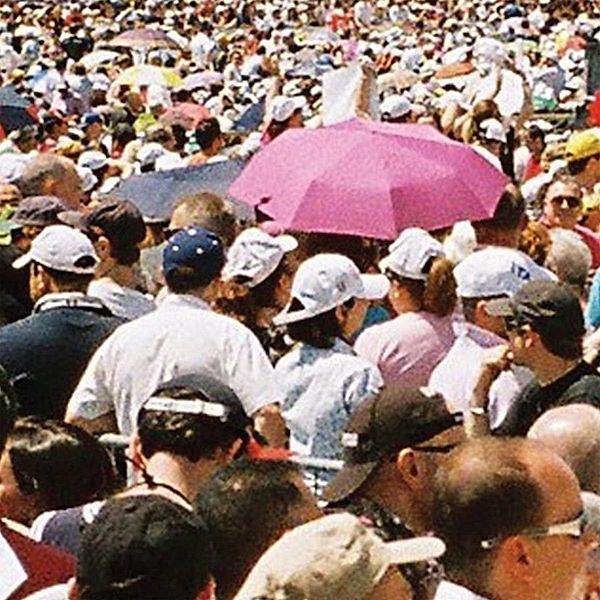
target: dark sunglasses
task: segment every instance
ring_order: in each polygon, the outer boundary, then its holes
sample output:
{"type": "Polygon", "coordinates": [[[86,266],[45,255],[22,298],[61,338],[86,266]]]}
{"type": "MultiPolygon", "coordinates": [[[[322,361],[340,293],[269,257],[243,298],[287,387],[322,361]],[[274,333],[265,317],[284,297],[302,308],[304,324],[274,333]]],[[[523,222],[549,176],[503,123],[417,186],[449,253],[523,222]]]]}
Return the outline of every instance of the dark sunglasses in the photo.
{"type": "Polygon", "coordinates": [[[443,454],[451,453],[450,452],[459,446],[459,443],[452,444],[443,445],[435,446],[413,446],[412,448],[415,450],[426,453],[443,454]]]}
{"type": "Polygon", "coordinates": [[[558,196],[551,199],[551,202],[555,204],[561,205],[566,201],[570,209],[577,208],[581,205],[581,200],[579,197],[571,196],[558,196]]]}

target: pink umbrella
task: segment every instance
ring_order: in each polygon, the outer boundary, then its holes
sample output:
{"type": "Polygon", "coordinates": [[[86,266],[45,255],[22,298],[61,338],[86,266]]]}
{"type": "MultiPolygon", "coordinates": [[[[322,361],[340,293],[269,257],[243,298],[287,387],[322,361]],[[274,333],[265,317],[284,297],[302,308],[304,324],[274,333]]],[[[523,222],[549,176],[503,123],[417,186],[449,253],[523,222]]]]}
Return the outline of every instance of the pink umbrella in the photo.
{"type": "Polygon", "coordinates": [[[107,45],[113,47],[138,48],[146,49],[157,48],[170,48],[177,49],[178,47],[176,43],[168,37],[166,33],[160,30],[142,28],[127,31],[118,35],[108,42],[107,45]]]}
{"type": "Polygon", "coordinates": [[[451,140],[430,126],[388,124],[357,119],[326,128],[289,130],[267,146],[254,157],[230,188],[229,194],[254,206],[289,230],[357,235],[381,239],[395,239],[404,228],[418,226],[430,230],[451,225],[460,220],[479,220],[491,217],[508,178],[468,146],[451,140]]]}
{"type": "Polygon", "coordinates": [[[202,105],[186,102],[184,103],[178,103],[168,110],[160,117],[160,121],[166,125],[171,125],[178,124],[189,130],[197,128],[200,122],[209,119],[211,115],[208,109],[202,105]]]}

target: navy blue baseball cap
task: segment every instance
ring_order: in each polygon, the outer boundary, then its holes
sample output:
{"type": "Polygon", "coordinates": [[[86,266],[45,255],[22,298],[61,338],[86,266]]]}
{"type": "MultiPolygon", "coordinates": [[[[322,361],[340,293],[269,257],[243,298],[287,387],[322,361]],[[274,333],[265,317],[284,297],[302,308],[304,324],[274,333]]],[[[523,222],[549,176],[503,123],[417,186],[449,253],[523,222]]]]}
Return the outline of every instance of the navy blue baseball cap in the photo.
{"type": "Polygon", "coordinates": [[[179,267],[185,267],[192,268],[200,278],[209,282],[220,274],[225,262],[225,255],[221,239],[213,233],[201,227],[189,227],[178,232],[170,238],[163,252],[163,271],[165,276],[179,267]]]}
{"type": "Polygon", "coordinates": [[[84,114],[82,118],[80,123],[80,127],[84,129],[93,124],[98,123],[103,124],[103,120],[102,116],[98,113],[94,112],[89,112],[84,114]]]}

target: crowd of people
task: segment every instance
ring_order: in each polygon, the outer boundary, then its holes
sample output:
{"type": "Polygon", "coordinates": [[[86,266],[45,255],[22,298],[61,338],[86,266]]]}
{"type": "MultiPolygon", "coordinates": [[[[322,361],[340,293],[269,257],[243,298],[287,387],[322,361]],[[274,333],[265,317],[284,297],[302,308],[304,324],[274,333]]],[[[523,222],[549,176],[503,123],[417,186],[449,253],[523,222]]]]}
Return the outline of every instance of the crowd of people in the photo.
{"type": "MultiPolygon", "coordinates": [[[[0,7],[0,600],[599,600],[600,581],[600,6],[596,0],[453,0],[397,2],[393,0],[77,0],[61,3],[7,0],[0,7]],[[469,215],[438,228],[396,227],[394,240],[311,227],[285,227],[260,204],[252,208],[211,180],[211,168],[231,162],[241,169],[302,130],[329,131],[350,118],[388,135],[407,130],[460,146],[503,183],[487,219],[469,215]],[[127,186],[144,180],[159,214],[127,186]],[[200,175],[207,181],[174,197],[175,186],[200,175]]],[[[459,175],[463,190],[487,186],[465,168],[459,175]]],[[[420,165],[394,164],[388,167],[402,174],[420,165]]],[[[416,216],[421,203],[417,189],[409,200],[416,216]]]]}

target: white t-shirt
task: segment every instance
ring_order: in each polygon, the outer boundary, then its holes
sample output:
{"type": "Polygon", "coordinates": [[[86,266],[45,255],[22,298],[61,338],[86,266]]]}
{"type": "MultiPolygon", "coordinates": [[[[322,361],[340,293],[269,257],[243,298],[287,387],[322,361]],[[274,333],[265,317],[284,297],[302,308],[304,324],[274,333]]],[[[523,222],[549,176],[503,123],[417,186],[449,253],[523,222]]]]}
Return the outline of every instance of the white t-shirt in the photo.
{"type": "Polygon", "coordinates": [[[120,433],[132,435],[140,407],[160,385],[176,377],[201,372],[207,374],[228,385],[239,397],[249,417],[266,405],[279,402],[280,391],[273,368],[259,341],[250,330],[234,319],[212,312],[206,303],[191,295],[169,294],[155,311],[122,326],[106,340],[94,355],[70,400],[67,411],[69,415],[90,420],[114,411],[120,433]]]}

